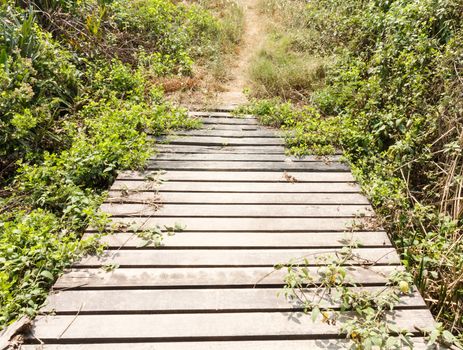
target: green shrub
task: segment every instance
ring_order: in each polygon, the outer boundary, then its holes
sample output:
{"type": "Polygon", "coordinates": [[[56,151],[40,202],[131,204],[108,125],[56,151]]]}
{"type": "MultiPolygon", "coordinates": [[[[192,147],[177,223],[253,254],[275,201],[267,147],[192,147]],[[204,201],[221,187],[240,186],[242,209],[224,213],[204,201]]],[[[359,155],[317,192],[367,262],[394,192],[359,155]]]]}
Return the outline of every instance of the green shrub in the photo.
{"type": "Polygon", "coordinates": [[[53,149],[66,142],[66,136],[61,132],[62,124],[78,93],[80,74],[73,63],[73,58],[71,54],[61,48],[52,40],[50,36],[42,31],[35,25],[33,13],[18,13],[7,7],[0,7],[0,167],[7,170],[0,173],[0,182],[7,177],[14,169],[14,162],[24,157],[31,161],[40,155],[41,151],[53,149]]]}
{"type": "MultiPolygon", "coordinates": [[[[96,248],[94,241],[79,241],[87,225],[103,230],[108,218],[97,210],[104,197],[104,192],[115,178],[118,170],[141,168],[150,155],[153,142],[147,135],[160,135],[177,128],[195,128],[199,122],[188,118],[185,110],[166,103],[162,91],[153,81],[153,77],[176,70],[180,75],[179,66],[191,67],[191,59],[179,51],[171,58],[157,59],[156,53],[152,55],[154,63],[150,66],[148,55],[137,49],[139,60],[128,64],[111,57],[84,55],[81,47],[70,50],[73,45],[63,35],[57,40],[40,27],[33,13],[6,5],[0,5],[0,148],[1,182],[6,185],[0,195],[0,328],[22,315],[34,316],[45,299],[50,287],[65,267],[88,250],[96,248]]],[[[58,8],[77,12],[87,8],[65,7],[65,1],[58,8]]],[[[33,9],[51,5],[46,2],[34,3],[33,9]]],[[[52,25],[58,25],[57,19],[51,13],[52,25]]]]}
{"type": "MultiPolygon", "coordinates": [[[[0,223],[0,268],[0,325],[5,325],[12,319],[24,314],[32,317],[45,298],[48,290],[57,275],[74,259],[91,246],[90,242],[79,242],[78,237],[72,232],[73,227],[66,228],[63,224],[62,219],[51,213],[41,209],[37,209],[27,212],[17,212],[12,218],[2,215],[0,223]]],[[[87,205],[86,209],[90,214],[95,208],[87,205]]]]}

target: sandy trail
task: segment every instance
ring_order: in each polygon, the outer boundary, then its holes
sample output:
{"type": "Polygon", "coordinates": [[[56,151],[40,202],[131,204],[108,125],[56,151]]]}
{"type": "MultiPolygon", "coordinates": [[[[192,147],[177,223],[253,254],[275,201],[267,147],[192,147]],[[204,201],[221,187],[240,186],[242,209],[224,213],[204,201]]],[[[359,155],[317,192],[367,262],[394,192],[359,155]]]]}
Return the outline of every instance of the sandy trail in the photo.
{"type": "Polygon", "coordinates": [[[241,5],[243,6],[245,19],[245,26],[239,53],[235,60],[235,64],[231,67],[230,80],[223,85],[224,91],[218,94],[217,99],[219,106],[228,106],[232,107],[248,102],[243,90],[248,86],[248,73],[250,64],[252,59],[261,46],[264,36],[264,25],[262,15],[259,14],[258,6],[259,0],[240,0],[241,5]]]}

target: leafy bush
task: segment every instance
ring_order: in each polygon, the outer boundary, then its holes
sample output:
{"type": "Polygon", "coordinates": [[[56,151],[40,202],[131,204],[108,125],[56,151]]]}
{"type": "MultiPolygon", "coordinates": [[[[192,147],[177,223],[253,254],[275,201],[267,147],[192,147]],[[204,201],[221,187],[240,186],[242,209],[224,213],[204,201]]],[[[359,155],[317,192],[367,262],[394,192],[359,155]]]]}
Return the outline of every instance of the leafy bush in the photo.
{"type": "MultiPolygon", "coordinates": [[[[73,231],[72,225],[67,230],[59,217],[42,209],[38,209],[27,212],[20,212],[11,217],[3,216],[0,225],[1,232],[0,239],[0,303],[1,307],[0,324],[4,325],[13,318],[25,314],[32,317],[45,298],[49,287],[53,282],[55,277],[74,259],[91,246],[90,242],[79,242],[79,238],[73,231]]],[[[95,207],[87,206],[86,210],[90,213],[95,210],[95,207]]]]}
{"type": "Polygon", "coordinates": [[[41,151],[53,149],[66,142],[66,136],[61,132],[62,124],[68,111],[77,95],[79,86],[79,73],[72,61],[72,55],[51,40],[50,36],[39,29],[34,23],[34,17],[32,13],[19,13],[7,7],[0,7],[0,160],[0,180],[8,176],[14,168],[14,161],[26,157],[31,160],[40,155],[41,151]]]}
{"type": "MultiPolygon", "coordinates": [[[[56,277],[75,259],[96,246],[93,241],[80,241],[84,228],[89,225],[102,230],[108,218],[98,210],[107,188],[121,169],[136,169],[142,167],[149,156],[152,144],[147,134],[160,135],[176,128],[193,128],[199,126],[196,121],[187,117],[186,111],[166,103],[161,88],[155,84],[155,77],[175,71],[179,74],[184,74],[180,67],[191,67],[191,59],[183,50],[193,51],[188,40],[180,51],[172,51],[174,56],[132,48],[136,59],[127,64],[118,59],[88,51],[68,40],[72,32],[58,26],[61,16],[98,7],[109,9],[107,3],[82,2],[83,7],[77,7],[73,1],[29,3],[32,7],[50,11],[46,20],[32,10],[23,10],[10,4],[0,5],[0,157],[2,190],[0,201],[0,327],[5,326],[22,314],[33,316],[44,300],[56,277]],[[59,28],[53,38],[44,28],[59,28]]],[[[199,24],[202,15],[209,20],[210,16],[198,10],[189,30],[200,36],[208,37],[207,24],[199,24]]],[[[113,33],[107,29],[114,21],[101,22],[101,36],[109,38],[113,33]]],[[[152,4],[169,7],[175,12],[190,13],[176,5],[153,1],[152,4]]],[[[148,26],[147,31],[159,30],[148,26]]]]}

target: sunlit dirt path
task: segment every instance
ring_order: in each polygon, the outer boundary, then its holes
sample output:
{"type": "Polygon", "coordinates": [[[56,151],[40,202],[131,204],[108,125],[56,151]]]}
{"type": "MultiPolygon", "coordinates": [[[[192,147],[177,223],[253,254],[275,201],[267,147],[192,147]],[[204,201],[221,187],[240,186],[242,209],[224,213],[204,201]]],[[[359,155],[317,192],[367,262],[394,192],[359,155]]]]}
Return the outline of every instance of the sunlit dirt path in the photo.
{"type": "Polygon", "coordinates": [[[240,0],[244,9],[245,19],[245,26],[241,46],[237,57],[234,64],[231,68],[230,79],[224,86],[224,91],[218,94],[217,102],[219,106],[235,106],[245,103],[247,99],[243,91],[248,85],[248,75],[249,67],[254,56],[261,46],[264,36],[264,32],[265,28],[263,16],[259,12],[258,6],[259,0],[240,0]]]}

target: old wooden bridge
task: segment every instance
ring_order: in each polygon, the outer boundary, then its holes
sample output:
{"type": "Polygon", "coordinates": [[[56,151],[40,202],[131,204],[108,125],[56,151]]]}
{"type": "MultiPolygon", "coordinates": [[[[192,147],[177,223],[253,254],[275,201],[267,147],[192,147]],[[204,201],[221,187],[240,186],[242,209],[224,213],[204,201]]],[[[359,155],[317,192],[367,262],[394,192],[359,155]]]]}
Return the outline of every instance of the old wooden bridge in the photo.
{"type": "MultiPolygon", "coordinates": [[[[203,129],[179,133],[169,144],[160,144],[145,173],[122,172],[112,187],[103,210],[111,214],[114,222],[120,223],[120,231],[102,238],[108,246],[102,256],[86,257],[58,279],[41,316],[36,319],[23,349],[96,349],[222,350],[331,349],[347,348],[348,344],[336,325],[312,321],[295,305],[276,295],[283,284],[283,272],[269,274],[275,264],[303,256],[311,257],[341,249],[349,238],[361,243],[355,253],[365,259],[378,261],[374,266],[349,266],[348,271],[365,289],[384,288],[389,272],[400,267],[400,260],[385,232],[380,229],[349,228],[354,220],[367,220],[375,214],[354,180],[349,168],[334,155],[328,160],[309,157],[297,159],[285,155],[283,141],[275,131],[261,127],[253,117],[234,118],[225,112],[194,112],[192,116],[203,120],[203,129]],[[165,238],[163,247],[146,246],[144,239],[124,228],[134,226],[144,229],[171,227],[184,224],[185,230],[165,238]]],[[[390,314],[390,321],[415,334],[416,348],[426,348],[417,330],[432,327],[433,319],[418,292],[403,298],[400,307],[390,314]]],[[[320,260],[310,258],[309,269],[316,270],[320,260]]]]}

